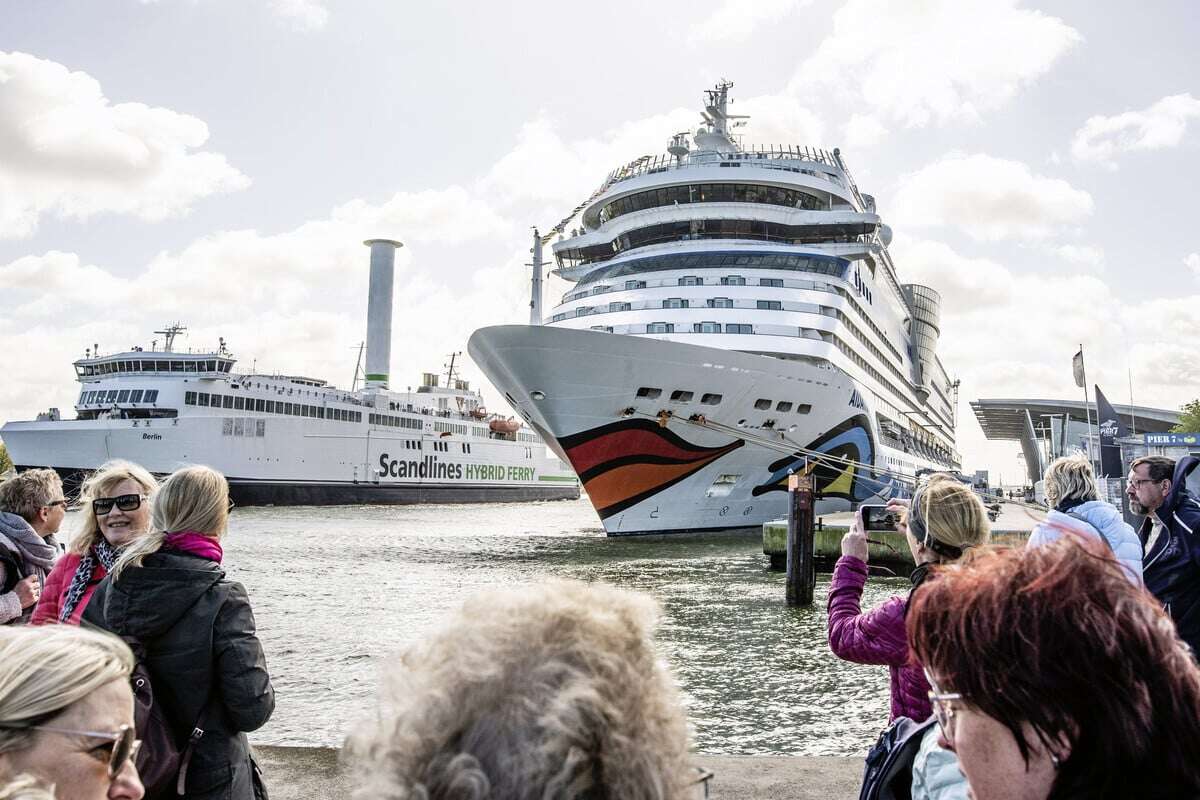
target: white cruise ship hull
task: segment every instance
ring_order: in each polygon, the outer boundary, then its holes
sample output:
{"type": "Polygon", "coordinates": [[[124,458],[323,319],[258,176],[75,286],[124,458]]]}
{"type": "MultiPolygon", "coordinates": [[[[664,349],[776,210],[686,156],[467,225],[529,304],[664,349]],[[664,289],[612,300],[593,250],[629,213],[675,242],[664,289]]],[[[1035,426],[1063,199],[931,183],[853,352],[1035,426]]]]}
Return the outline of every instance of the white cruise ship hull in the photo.
{"type": "Polygon", "coordinates": [[[13,463],[20,470],[42,467],[55,468],[73,489],[87,473],[115,457],[138,463],[160,476],[190,464],[207,464],[226,475],[233,500],[240,505],[323,505],[361,503],[383,504],[493,502],[565,499],[579,497],[579,484],[555,458],[545,458],[543,446],[474,438],[448,437],[394,433],[367,426],[296,418],[266,418],[259,436],[256,425],[263,417],[244,417],[244,425],[233,426],[227,416],[193,414],[176,418],[61,420],[9,422],[1,433],[13,463]]]}
{"type": "Polygon", "coordinates": [[[473,360],[533,428],[574,468],[609,535],[676,532],[755,526],[787,515],[786,475],[811,470],[818,490],[817,513],[832,513],[905,492],[886,472],[872,467],[894,457],[910,471],[925,465],[881,445],[865,397],[848,375],[833,367],[806,360],[780,359],[650,338],[546,326],[497,326],[477,330],[468,343],[473,360]],[[826,454],[830,459],[821,464],[803,451],[826,454]]]}

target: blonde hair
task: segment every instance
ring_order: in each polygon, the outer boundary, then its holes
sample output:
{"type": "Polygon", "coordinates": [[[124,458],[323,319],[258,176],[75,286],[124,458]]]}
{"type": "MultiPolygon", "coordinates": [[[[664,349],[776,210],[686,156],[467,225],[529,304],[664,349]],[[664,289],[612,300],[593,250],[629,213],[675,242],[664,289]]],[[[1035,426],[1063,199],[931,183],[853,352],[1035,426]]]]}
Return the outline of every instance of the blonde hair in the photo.
{"type": "Polygon", "coordinates": [[[79,555],[86,554],[102,537],[97,518],[92,507],[92,500],[98,497],[105,497],[117,485],[126,480],[130,480],[141,486],[147,497],[146,503],[152,502],[158,488],[158,483],[146,469],[137,464],[123,460],[111,460],[100,466],[82,485],[80,501],[81,505],[81,520],[77,531],[70,541],[69,551],[79,555]]]}
{"type": "MultiPolygon", "coordinates": [[[[22,774],[10,780],[5,780],[0,788],[0,800],[55,800],[52,786],[44,783],[37,778],[28,774],[22,774]]],[[[4,780],[1,774],[0,780],[4,780]]]]}
{"type": "Polygon", "coordinates": [[[228,484],[221,473],[207,466],[190,466],[175,471],[161,484],[152,506],[150,532],[130,543],[114,567],[112,574],[115,581],[127,567],[141,565],[145,557],[161,549],[166,534],[184,531],[194,531],[219,540],[224,534],[228,523],[228,484]]]}
{"type": "Polygon", "coordinates": [[[694,777],[689,765],[687,724],[672,677],[656,654],[651,638],[659,616],[656,602],[646,595],[601,584],[556,579],[542,584],[489,590],[469,599],[451,621],[385,668],[379,715],[348,740],[346,749],[357,778],[353,798],[484,800],[499,797],[550,797],[563,800],[595,796],[640,800],[672,800],[688,797],[694,777]]]}
{"type": "Polygon", "coordinates": [[[1049,507],[1053,508],[1065,500],[1076,499],[1084,501],[1097,500],[1099,495],[1093,468],[1087,457],[1082,454],[1077,454],[1058,458],[1050,464],[1044,475],[1046,500],[1049,507]]]}
{"type": "MultiPolygon", "coordinates": [[[[0,724],[41,724],[112,681],[128,680],[134,663],[130,650],[120,639],[107,633],[68,625],[0,627],[0,724]]],[[[37,732],[28,728],[0,727],[0,754],[22,750],[31,745],[37,732]]]]}
{"type": "Polygon", "coordinates": [[[58,498],[54,496],[62,491],[62,479],[54,469],[31,469],[17,474],[0,484],[0,510],[19,515],[29,522],[33,522],[39,510],[58,498]]]}
{"type": "MultiPolygon", "coordinates": [[[[919,513],[928,534],[939,542],[963,550],[985,544],[990,536],[990,527],[986,510],[978,496],[970,487],[951,475],[944,473],[933,473],[918,491],[920,495],[919,513]]],[[[938,555],[938,560],[945,560],[942,556],[938,555]]]]}

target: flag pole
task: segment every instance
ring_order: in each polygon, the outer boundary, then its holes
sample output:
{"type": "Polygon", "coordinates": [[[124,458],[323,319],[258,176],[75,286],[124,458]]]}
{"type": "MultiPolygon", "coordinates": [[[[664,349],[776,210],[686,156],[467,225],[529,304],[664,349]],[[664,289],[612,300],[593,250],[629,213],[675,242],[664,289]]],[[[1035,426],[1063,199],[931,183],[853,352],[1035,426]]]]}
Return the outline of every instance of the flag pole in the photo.
{"type": "Polygon", "coordinates": [[[1130,403],[1130,418],[1132,431],[1132,435],[1136,435],[1136,414],[1134,407],[1133,389],[1131,368],[1127,369],[1129,383],[1130,403]]]}
{"type": "Polygon", "coordinates": [[[1083,357],[1083,347],[1080,343],[1080,363],[1083,380],[1083,385],[1085,397],[1085,413],[1087,417],[1088,431],[1088,435],[1086,451],[1089,462],[1092,461],[1091,447],[1092,439],[1092,422],[1090,410],[1090,404],[1087,386],[1085,359],[1083,357]]]}

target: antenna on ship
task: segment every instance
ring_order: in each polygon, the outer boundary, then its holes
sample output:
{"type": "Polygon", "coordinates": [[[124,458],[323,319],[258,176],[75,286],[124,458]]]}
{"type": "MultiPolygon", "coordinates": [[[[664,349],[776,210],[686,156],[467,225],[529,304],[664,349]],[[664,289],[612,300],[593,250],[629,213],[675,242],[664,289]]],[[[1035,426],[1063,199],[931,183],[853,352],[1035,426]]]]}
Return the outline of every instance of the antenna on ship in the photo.
{"type": "Polygon", "coordinates": [[[362,359],[365,347],[365,341],[361,341],[358,350],[354,374],[352,380],[351,391],[353,392],[357,390],[359,378],[361,371],[362,359]]]}
{"type": "Polygon", "coordinates": [[[178,322],[169,325],[163,330],[154,331],[154,333],[164,335],[164,352],[168,352],[172,351],[175,338],[180,334],[186,332],[187,328],[183,326],[178,322]]]}
{"type": "Polygon", "coordinates": [[[447,370],[446,384],[447,388],[453,389],[455,385],[454,383],[455,375],[455,361],[457,356],[461,355],[461,351],[459,352],[452,352],[450,355],[450,360],[448,365],[444,365],[447,370]]]}
{"type": "Polygon", "coordinates": [[[532,267],[530,314],[530,325],[535,326],[542,324],[542,287],[543,263],[543,239],[535,226],[533,232],[532,262],[526,266],[532,267]]]}

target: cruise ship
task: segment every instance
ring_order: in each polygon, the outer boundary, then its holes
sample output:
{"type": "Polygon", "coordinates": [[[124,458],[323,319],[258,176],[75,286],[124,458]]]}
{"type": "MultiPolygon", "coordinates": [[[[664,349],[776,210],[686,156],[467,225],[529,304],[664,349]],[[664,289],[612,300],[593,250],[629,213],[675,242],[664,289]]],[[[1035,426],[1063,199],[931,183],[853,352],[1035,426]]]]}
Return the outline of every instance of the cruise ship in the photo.
{"type": "Polygon", "coordinates": [[[371,274],[364,386],[345,391],[313,377],[236,371],[237,362],[222,339],[217,347],[196,352],[175,347],[183,326],[167,326],[152,346],[104,354],[92,346],[73,364],[80,387],[73,420],[52,409],[34,420],[7,422],[0,433],[17,470],[48,466],[62,474],[68,487],[76,487],[87,473],[113,457],[132,460],[161,476],[187,464],[206,464],[227,475],[232,499],[239,505],[267,505],[520,501],[579,498],[579,481],[567,464],[550,454],[538,434],[517,420],[487,412],[481,394],[457,376],[452,356],[445,378],[428,372],[414,392],[389,389],[392,287],[396,241],[371,239],[371,274]]]}
{"type": "Polygon", "coordinates": [[[788,473],[809,474],[815,482],[818,513],[830,513],[908,493],[921,471],[960,469],[955,437],[958,387],[937,356],[941,296],[930,287],[903,282],[887,250],[891,237],[871,195],[860,193],[840,152],[802,146],[743,146],[737,130],[746,120],[729,112],[731,83],[723,82],[707,92],[699,130],[672,136],[666,155],[641,157],[610,173],[595,192],[547,235],[534,234],[530,324],[483,327],[469,339],[469,354],[515,409],[576,472],[609,535],[752,527],[785,515],[788,473]],[[542,319],[543,246],[552,243],[553,272],[572,287],[542,319]]]}

